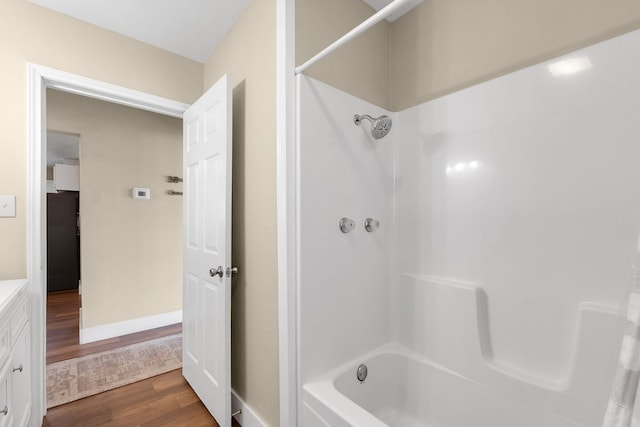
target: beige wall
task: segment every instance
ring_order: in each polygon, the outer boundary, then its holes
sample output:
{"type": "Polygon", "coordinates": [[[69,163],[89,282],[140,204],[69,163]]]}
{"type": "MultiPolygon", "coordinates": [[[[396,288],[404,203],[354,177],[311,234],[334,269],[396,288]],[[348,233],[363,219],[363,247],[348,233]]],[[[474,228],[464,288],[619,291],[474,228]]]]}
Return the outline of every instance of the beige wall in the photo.
{"type": "Polygon", "coordinates": [[[457,90],[621,34],[640,27],[640,2],[625,0],[548,0],[536,1],[484,0],[425,0],[421,5],[392,24],[390,31],[390,85],[391,107],[395,112],[457,90]]]}
{"type": "Polygon", "coordinates": [[[26,277],[26,243],[27,155],[26,132],[27,90],[27,62],[34,63],[132,88],[184,102],[193,102],[202,92],[202,79],[203,65],[198,63],[34,5],[24,0],[1,0],[0,5],[0,54],[1,58],[0,77],[0,128],[2,132],[0,139],[0,194],[12,194],[17,196],[17,218],[0,218],[0,240],[4,241],[0,248],[0,279],[26,277]]]}
{"type": "Polygon", "coordinates": [[[47,94],[47,118],[49,130],[80,135],[80,183],[82,304],[83,328],[91,327],[180,310],[182,305],[182,197],[166,195],[167,189],[182,190],[182,184],[166,183],[166,176],[182,176],[182,120],[62,92],[49,90],[47,94]],[[147,201],[134,200],[130,192],[133,186],[150,188],[151,199],[147,201]]]}
{"type": "Polygon", "coordinates": [[[23,0],[1,0],[0,5],[0,36],[2,63],[0,70],[0,126],[3,130],[0,142],[0,194],[17,194],[17,219],[0,219],[0,237],[5,243],[0,249],[0,279],[26,277],[26,199],[27,195],[26,94],[26,63],[31,62],[189,103],[194,101],[224,73],[231,73],[234,89],[234,208],[233,251],[234,263],[241,268],[233,293],[232,378],[234,390],[270,425],[278,425],[278,328],[276,234],[275,45],[275,0],[254,0],[205,66],[35,5],[23,0]],[[203,85],[203,72],[206,68],[206,78],[203,85]]]}
{"type": "MultiPolygon", "coordinates": [[[[640,2],[625,0],[545,0],[533,2],[502,0],[425,0],[418,7],[390,24],[383,22],[313,66],[305,74],[380,106],[396,112],[429,100],[627,32],[640,28],[640,2]]],[[[372,11],[361,0],[296,0],[296,65],[299,65],[371,15],[372,11]]]]}
{"type": "Polygon", "coordinates": [[[276,75],[276,0],[254,0],[205,65],[205,90],[226,73],[230,74],[233,90],[233,208],[232,253],[233,263],[241,270],[234,281],[232,297],[232,387],[271,427],[279,424],[277,244],[276,229],[276,93],[275,89],[276,75]]]}
{"type": "MultiPolygon", "coordinates": [[[[382,21],[362,35],[343,46],[308,69],[304,74],[323,81],[333,86],[384,108],[389,108],[389,23],[382,21]]],[[[300,65],[325,48],[372,15],[375,11],[360,0],[297,0],[295,5],[296,13],[295,21],[296,27],[296,65],[300,65]]]]}

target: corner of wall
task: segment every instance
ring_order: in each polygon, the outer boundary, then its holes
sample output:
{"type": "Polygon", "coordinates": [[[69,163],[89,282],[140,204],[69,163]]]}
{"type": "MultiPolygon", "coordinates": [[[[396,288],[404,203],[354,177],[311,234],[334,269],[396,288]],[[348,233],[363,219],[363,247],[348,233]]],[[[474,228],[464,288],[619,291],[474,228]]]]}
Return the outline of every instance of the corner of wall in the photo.
{"type": "Polygon", "coordinates": [[[204,87],[205,91],[224,74],[230,74],[233,95],[233,195],[232,256],[234,265],[238,265],[241,271],[236,280],[232,297],[232,386],[238,397],[254,410],[255,414],[268,425],[278,425],[279,415],[278,289],[276,217],[276,0],[253,0],[204,65],[204,87]]]}
{"type": "Polygon", "coordinates": [[[507,0],[488,2],[470,2],[459,0],[430,0],[422,3],[390,25],[390,110],[395,111],[403,110],[430,100],[509,73],[610,38],[640,28],[640,2],[625,2],[614,7],[606,0],[594,0],[587,4],[577,1],[558,2],[551,0],[544,0],[533,3],[513,2],[507,0]]]}
{"type": "MultiPolygon", "coordinates": [[[[308,69],[305,74],[388,110],[389,102],[389,22],[383,20],[363,34],[338,49],[308,69]]],[[[301,64],[367,19],[373,14],[373,9],[360,0],[297,0],[296,5],[296,65],[301,64]],[[341,13],[334,13],[337,9],[341,13]]]]}

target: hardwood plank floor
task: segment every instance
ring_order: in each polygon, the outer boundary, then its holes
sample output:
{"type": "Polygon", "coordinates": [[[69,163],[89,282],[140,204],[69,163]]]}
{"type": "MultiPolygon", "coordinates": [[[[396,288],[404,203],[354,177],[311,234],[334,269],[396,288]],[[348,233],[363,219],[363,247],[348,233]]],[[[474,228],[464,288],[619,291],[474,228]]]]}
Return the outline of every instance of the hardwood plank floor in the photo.
{"type": "Polygon", "coordinates": [[[177,324],[91,343],[80,345],[79,340],[79,311],[81,300],[77,290],[48,293],[47,299],[47,364],[120,347],[169,335],[180,333],[182,329],[181,324],[177,324]]]}
{"type": "MultiPolygon", "coordinates": [[[[215,421],[182,376],[181,371],[177,370],[50,409],[43,422],[43,427],[104,426],[149,426],[219,426],[215,421]]],[[[83,345],[79,345],[79,319],[80,297],[76,290],[50,293],[47,298],[47,363],[51,363],[124,346],[182,332],[181,324],[174,325],[83,345]]],[[[239,427],[235,419],[232,426],[239,427]]]]}
{"type": "MultiPolygon", "coordinates": [[[[177,370],[145,380],[50,409],[44,420],[43,427],[104,426],[125,427],[142,426],[146,427],[165,426],[185,426],[194,427],[218,425],[181,375],[181,371],[177,370]]],[[[241,427],[234,419],[233,427],[241,427]]]]}

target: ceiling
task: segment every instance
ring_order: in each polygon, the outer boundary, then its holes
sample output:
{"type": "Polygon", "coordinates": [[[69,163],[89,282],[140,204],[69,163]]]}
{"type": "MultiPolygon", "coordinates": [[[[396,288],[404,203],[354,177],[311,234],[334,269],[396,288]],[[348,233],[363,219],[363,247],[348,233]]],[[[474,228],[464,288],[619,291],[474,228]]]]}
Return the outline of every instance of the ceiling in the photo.
{"type": "Polygon", "coordinates": [[[206,62],[213,51],[232,27],[251,0],[38,0],[28,0],[36,4],[110,30],[202,63],[206,62]]]}
{"type": "MultiPolygon", "coordinates": [[[[202,63],[206,62],[213,51],[236,22],[251,0],[32,0],[30,2],[129,37],[202,63]]],[[[409,0],[405,5],[389,16],[386,20],[393,21],[424,0],[409,0]]],[[[377,11],[392,2],[391,0],[362,0],[377,11]]]]}

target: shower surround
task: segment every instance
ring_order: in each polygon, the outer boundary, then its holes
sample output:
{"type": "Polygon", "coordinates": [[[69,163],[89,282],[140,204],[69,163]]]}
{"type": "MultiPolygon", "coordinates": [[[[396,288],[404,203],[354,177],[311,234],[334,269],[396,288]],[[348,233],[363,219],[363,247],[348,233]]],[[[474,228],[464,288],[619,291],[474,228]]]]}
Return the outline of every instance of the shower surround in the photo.
{"type": "Polygon", "coordinates": [[[634,32],[397,113],[388,112],[311,78],[298,76],[299,230],[299,416],[302,427],[377,426],[481,427],[600,426],[617,363],[640,223],[640,32],[634,32]],[[394,126],[386,137],[374,141],[367,125],[354,126],[353,115],[391,116],[394,126]],[[343,216],[355,220],[355,230],[342,234],[338,223],[343,216]],[[365,218],[378,218],[381,227],[371,232],[364,229],[365,218]],[[355,374],[361,364],[367,365],[369,375],[362,383],[355,374]]]}

